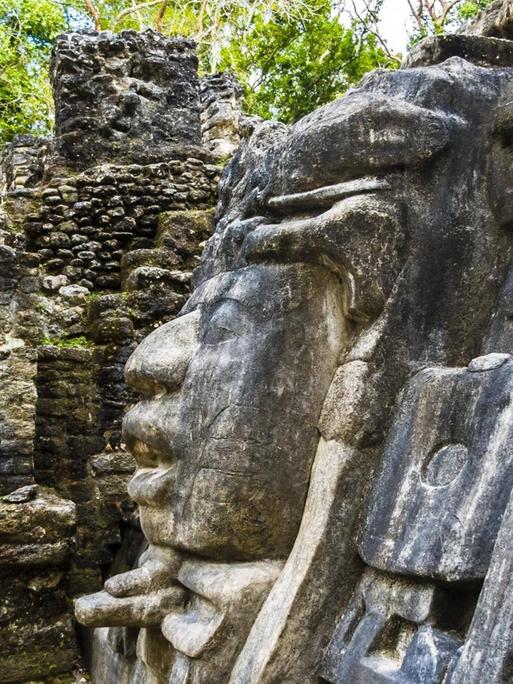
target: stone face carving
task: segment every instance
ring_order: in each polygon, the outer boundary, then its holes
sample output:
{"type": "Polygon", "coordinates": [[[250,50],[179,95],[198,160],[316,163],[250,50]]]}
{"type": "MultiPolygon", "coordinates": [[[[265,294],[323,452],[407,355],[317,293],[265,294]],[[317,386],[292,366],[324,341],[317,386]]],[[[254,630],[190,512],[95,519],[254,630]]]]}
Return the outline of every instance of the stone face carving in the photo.
{"type": "Polygon", "coordinates": [[[295,538],[302,513],[312,458],[317,442],[316,420],[331,378],[345,330],[336,278],[319,268],[300,265],[270,267],[257,265],[215,277],[198,289],[186,308],[189,312],[148,337],[127,365],[127,377],[136,387],[140,376],[145,387],[152,381],[152,395],[168,390],[161,398],[140,403],[124,420],[125,440],[140,462],[141,472],[131,481],[130,492],[140,506],[142,526],[153,543],[168,545],[214,559],[251,560],[286,557],[295,538]],[[158,358],[169,350],[174,355],[179,348],[181,358],[158,358]]]}
{"type": "Polygon", "coordinates": [[[513,69],[487,64],[496,43],[460,58],[461,40],[419,53],[419,63],[448,50],[453,56],[440,65],[369,74],[357,89],[290,126],[264,122],[238,151],[221,180],[216,226],[194,278],[195,290],[178,318],[148,335],[128,361],[125,378],[144,395],[124,420],[124,438],[139,465],[128,489],[137,502],[148,547],[137,568],[108,580],[103,591],[76,601],[77,619],[90,626],[139,628],[136,665],[125,681],[138,681],[142,666],[150,682],[308,682],[421,684],[464,681],[477,668],[489,682],[506,682],[511,642],[499,633],[511,623],[506,610],[497,610],[512,581],[505,555],[510,532],[512,368],[507,323],[511,238],[511,103],[513,69]]]}
{"type": "Polygon", "coordinates": [[[203,283],[189,303],[187,313],[148,336],[127,364],[127,380],[150,396],[126,415],[124,437],[139,466],[128,490],[139,505],[141,524],[150,545],[140,569],[106,582],[106,592],[78,602],[78,617],[90,625],[159,626],[180,654],[197,659],[226,621],[244,623],[237,630],[244,635],[284,559],[292,547],[302,516],[312,460],[318,441],[316,422],[345,336],[340,287],[334,275],[317,266],[301,265],[271,266],[258,265],[222,274],[203,283]],[[245,604],[254,605],[253,613],[246,608],[248,622],[239,614],[245,604]],[[192,553],[197,560],[183,563],[192,553]],[[202,556],[218,563],[202,561],[202,556]]]}

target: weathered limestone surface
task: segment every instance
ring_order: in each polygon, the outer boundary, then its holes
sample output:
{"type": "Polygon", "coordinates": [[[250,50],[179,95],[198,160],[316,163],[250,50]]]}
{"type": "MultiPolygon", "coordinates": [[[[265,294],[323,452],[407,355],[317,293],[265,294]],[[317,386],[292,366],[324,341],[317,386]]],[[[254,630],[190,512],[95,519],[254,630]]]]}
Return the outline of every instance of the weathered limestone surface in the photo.
{"type": "MultiPolygon", "coordinates": [[[[2,208],[0,219],[0,476],[0,622],[0,682],[75,681],[73,673],[81,664],[81,650],[88,654],[94,636],[73,623],[72,597],[99,590],[109,573],[129,570],[146,545],[141,533],[136,506],[125,491],[136,464],[121,439],[121,417],[137,395],[124,383],[123,366],[141,338],[176,315],[189,297],[191,273],[198,264],[203,244],[211,234],[216,188],[221,168],[200,131],[200,90],[194,46],[186,40],[170,40],[151,32],[72,34],[58,38],[52,62],[58,134],[50,140],[20,135],[4,149],[1,166],[2,208]]],[[[156,645],[169,644],[161,634],[156,645]]],[[[234,123],[230,131],[240,139],[234,123]]]]}
{"type": "Polygon", "coordinates": [[[511,343],[512,203],[513,54],[509,40],[479,34],[433,39],[420,45],[402,70],[373,72],[345,97],[315,111],[291,127],[264,121],[241,146],[222,175],[214,230],[193,277],[194,290],[177,317],[150,333],[130,356],[125,369],[126,381],[143,395],[123,419],[123,438],[138,465],[127,489],[138,507],[147,546],[130,569],[112,574],[102,590],[76,600],[77,620],[96,629],[91,670],[95,681],[157,684],[324,682],[335,684],[435,684],[511,682],[511,538],[513,350],[511,343]]]}
{"type": "Polygon", "coordinates": [[[11,142],[6,144],[2,152],[0,168],[1,188],[2,192],[15,189],[33,186],[42,179],[45,165],[51,146],[50,140],[29,135],[19,135],[11,142]]]}
{"type": "Polygon", "coordinates": [[[258,122],[258,118],[243,116],[241,109],[241,104],[243,89],[232,73],[224,72],[204,77],[200,81],[201,125],[203,142],[215,158],[226,159],[232,155],[240,143],[254,127],[258,122]]]}
{"type": "Polygon", "coordinates": [[[513,6],[510,0],[494,0],[486,9],[482,10],[469,26],[465,27],[464,32],[470,34],[509,39],[513,39],[513,6]]]}
{"type": "Polygon", "coordinates": [[[403,66],[410,67],[423,66],[440,63],[456,54],[475,64],[486,67],[492,66],[499,67],[509,67],[513,60],[513,41],[500,38],[487,38],[469,33],[470,34],[459,34],[431,37],[417,43],[406,57],[403,66]]]}
{"type": "Polygon", "coordinates": [[[398,72],[372,72],[352,92],[288,127],[274,122],[246,122],[238,112],[239,91],[231,79],[216,75],[198,84],[192,45],[149,34],[69,36],[59,39],[53,61],[58,118],[57,137],[30,156],[26,140],[7,149],[2,175],[6,190],[0,249],[0,375],[7,388],[1,399],[2,500],[0,504],[0,549],[3,595],[0,681],[18,682],[70,672],[78,660],[69,602],[73,597],[84,651],[95,684],[317,683],[346,684],[507,684],[512,681],[511,558],[513,464],[512,205],[513,56],[508,31],[509,4],[495,5],[463,34],[422,42],[398,72]],[[241,142],[220,180],[213,235],[211,206],[219,169],[212,162],[241,142]],[[169,114],[164,131],[156,114],[169,114]]]}
{"type": "Polygon", "coordinates": [[[72,162],[96,163],[101,160],[128,160],[146,163],[185,154],[189,148],[199,148],[201,144],[199,89],[197,71],[198,64],[193,42],[182,39],[170,39],[152,31],[139,34],[134,31],[124,31],[119,34],[99,33],[80,34],[76,33],[65,34],[57,39],[51,66],[56,106],[56,142],[59,152],[72,162]]]}
{"type": "Polygon", "coordinates": [[[1,682],[20,682],[71,670],[77,662],[74,627],[70,613],[67,589],[67,574],[70,564],[76,520],[76,507],[73,503],[35,485],[27,485],[0,500],[0,577],[2,598],[0,612],[1,682]]]}

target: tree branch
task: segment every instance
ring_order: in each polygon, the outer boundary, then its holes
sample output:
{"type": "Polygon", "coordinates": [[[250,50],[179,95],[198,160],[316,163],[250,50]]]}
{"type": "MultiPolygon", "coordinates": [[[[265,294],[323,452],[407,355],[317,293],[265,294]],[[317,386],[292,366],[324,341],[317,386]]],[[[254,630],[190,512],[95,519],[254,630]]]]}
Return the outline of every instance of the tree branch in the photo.
{"type": "MultiPolygon", "coordinates": [[[[113,27],[117,24],[126,16],[135,12],[138,12],[139,10],[147,8],[160,4],[163,0],[151,0],[148,2],[142,3],[125,9],[118,14],[113,21],[113,27]]],[[[86,0],[87,3],[91,0],[86,0]]]]}
{"type": "Polygon", "coordinates": [[[162,28],[163,28],[162,24],[165,13],[168,6],[168,4],[169,0],[163,0],[162,4],[159,10],[156,20],[156,27],[157,31],[162,33],[162,28]]]}
{"type": "Polygon", "coordinates": [[[86,8],[93,21],[94,29],[97,31],[101,30],[100,14],[98,9],[92,0],[84,0],[86,8]]]}
{"type": "Polygon", "coordinates": [[[208,2],[208,0],[202,0],[199,13],[198,12],[197,27],[197,36],[202,37],[203,35],[203,29],[204,19],[208,2]]]}
{"type": "Polygon", "coordinates": [[[417,23],[420,32],[424,31],[424,25],[422,19],[422,5],[421,1],[417,10],[416,11],[413,5],[412,0],[407,0],[412,15],[417,23]]]}
{"type": "MultiPolygon", "coordinates": [[[[367,31],[376,37],[389,59],[393,60],[397,62],[398,60],[396,56],[392,55],[386,43],[382,38],[378,32],[368,25],[367,19],[361,16],[356,8],[355,0],[352,0],[353,10],[357,18],[367,31]]],[[[376,24],[377,22],[377,18],[374,14],[372,10],[369,6],[366,0],[364,0],[364,4],[367,11],[376,24]]]]}

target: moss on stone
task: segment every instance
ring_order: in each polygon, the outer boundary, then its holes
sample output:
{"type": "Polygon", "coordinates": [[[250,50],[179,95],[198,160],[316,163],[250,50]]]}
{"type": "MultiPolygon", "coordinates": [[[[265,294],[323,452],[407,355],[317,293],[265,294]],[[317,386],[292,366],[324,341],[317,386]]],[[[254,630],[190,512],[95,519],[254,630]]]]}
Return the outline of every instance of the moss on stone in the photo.
{"type": "Polygon", "coordinates": [[[46,336],[40,341],[40,345],[45,346],[54,346],[60,348],[93,348],[94,344],[84,336],[54,338],[46,336]]]}

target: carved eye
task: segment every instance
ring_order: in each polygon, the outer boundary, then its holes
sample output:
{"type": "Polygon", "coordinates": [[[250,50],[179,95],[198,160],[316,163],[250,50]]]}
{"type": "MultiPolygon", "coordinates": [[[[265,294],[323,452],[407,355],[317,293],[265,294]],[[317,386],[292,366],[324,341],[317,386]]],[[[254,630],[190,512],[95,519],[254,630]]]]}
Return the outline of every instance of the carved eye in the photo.
{"type": "Polygon", "coordinates": [[[206,312],[202,324],[203,329],[202,342],[207,345],[216,345],[240,337],[248,332],[248,326],[245,314],[242,310],[241,303],[233,299],[229,299],[218,303],[211,310],[206,312]]]}

